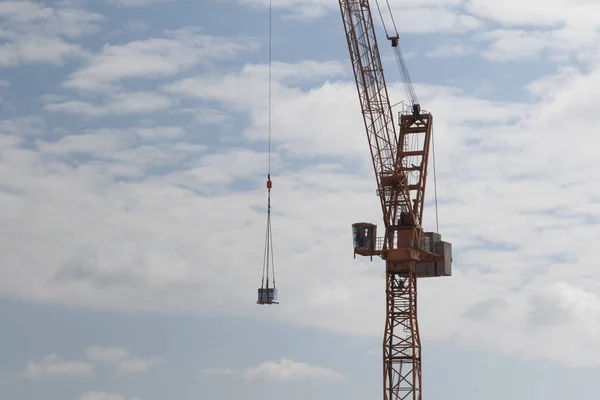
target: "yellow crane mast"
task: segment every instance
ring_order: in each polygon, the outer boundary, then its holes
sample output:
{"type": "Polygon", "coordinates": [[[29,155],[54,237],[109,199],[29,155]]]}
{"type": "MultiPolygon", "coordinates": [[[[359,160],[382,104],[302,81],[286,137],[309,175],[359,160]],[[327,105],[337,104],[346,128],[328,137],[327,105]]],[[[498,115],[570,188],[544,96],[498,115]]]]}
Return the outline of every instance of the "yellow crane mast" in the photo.
{"type": "Polygon", "coordinates": [[[422,225],[427,171],[433,119],[431,113],[422,111],[418,101],[399,46],[399,36],[394,22],[394,33],[389,35],[384,23],[387,38],[391,43],[411,105],[410,109],[398,113],[399,135],[396,131],[373,22],[369,0],[339,0],[340,9],[373,164],[385,229],[384,235],[378,239],[376,225],[362,222],[353,224],[354,254],[371,257],[378,256],[386,262],[386,320],[383,344],[383,382],[384,400],[421,400],[421,344],[417,315],[417,278],[451,276],[451,243],[442,241],[439,232],[424,232],[422,225]]]}

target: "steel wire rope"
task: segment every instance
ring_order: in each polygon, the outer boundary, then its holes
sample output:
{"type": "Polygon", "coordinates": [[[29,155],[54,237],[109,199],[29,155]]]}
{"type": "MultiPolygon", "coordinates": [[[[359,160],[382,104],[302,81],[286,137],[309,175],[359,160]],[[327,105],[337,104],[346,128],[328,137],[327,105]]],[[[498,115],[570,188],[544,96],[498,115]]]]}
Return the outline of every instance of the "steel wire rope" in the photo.
{"type": "Polygon", "coordinates": [[[435,203],[436,225],[436,233],[440,234],[439,233],[439,227],[438,206],[437,185],[436,168],[435,147],[434,136],[434,132],[433,128],[431,133],[432,149],[432,155],[434,178],[434,199],[435,203]]]}
{"type": "MultiPolygon", "coordinates": [[[[399,45],[394,46],[394,52],[397,64],[403,80],[403,84],[408,95],[412,105],[419,103],[416,93],[414,89],[410,75],[401,50],[399,45]]],[[[399,35],[391,7],[388,0],[386,0],[387,8],[391,19],[395,37],[399,39],[399,35]]],[[[390,37],[378,0],[375,0],[376,4],[383,28],[387,38],[389,39],[390,37]]]]}

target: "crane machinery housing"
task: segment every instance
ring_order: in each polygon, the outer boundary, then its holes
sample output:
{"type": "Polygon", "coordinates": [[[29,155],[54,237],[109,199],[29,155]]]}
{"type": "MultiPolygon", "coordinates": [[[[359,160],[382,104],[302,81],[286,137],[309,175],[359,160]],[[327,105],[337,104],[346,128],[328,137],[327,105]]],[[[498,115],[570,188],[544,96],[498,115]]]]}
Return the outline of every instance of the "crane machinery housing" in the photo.
{"type": "Polygon", "coordinates": [[[439,232],[423,232],[423,217],[425,192],[433,119],[432,113],[421,110],[399,44],[399,35],[394,23],[394,33],[389,35],[378,3],[377,6],[387,38],[391,42],[411,107],[398,113],[399,134],[397,134],[383,71],[369,0],[339,0],[339,4],[374,169],[385,229],[384,235],[378,239],[376,225],[362,222],[353,224],[354,256],[378,256],[386,262],[386,320],[383,344],[383,384],[384,400],[422,400],[421,357],[421,344],[417,315],[417,278],[451,276],[452,244],[442,241],[439,232]]]}

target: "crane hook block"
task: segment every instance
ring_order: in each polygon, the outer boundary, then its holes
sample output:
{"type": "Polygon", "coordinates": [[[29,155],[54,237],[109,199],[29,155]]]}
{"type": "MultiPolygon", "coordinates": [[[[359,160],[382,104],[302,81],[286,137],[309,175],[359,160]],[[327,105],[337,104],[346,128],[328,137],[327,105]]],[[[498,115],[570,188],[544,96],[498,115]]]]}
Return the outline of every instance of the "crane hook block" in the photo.
{"type": "Polygon", "coordinates": [[[267,188],[270,189],[272,188],[272,182],[269,178],[269,180],[267,180],[267,188]]]}

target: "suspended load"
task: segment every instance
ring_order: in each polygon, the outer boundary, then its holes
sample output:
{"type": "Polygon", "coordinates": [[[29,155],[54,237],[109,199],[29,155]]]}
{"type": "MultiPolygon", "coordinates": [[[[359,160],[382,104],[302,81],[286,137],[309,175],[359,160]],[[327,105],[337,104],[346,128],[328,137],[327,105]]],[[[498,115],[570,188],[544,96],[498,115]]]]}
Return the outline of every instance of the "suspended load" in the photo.
{"type": "Polygon", "coordinates": [[[277,299],[277,290],[274,288],[259,288],[258,291],[258,299],[257,304],[278,304],[277,299]]]}
{"type": "Polygon", "coordinates": [[[258,299],[257,304],[278,304],[277,291],[275,284],[275,277],[273,257],[272,235],[271,224],[271,210],[270,193],[272,185],[270,178],[270,173],[269,173],[267,182],[268,196],[267,221],[264,256],[263,271],[261,286],[258,290],[258,299]],[[272,276],[272,287],[269,286],[270,282],[270,276],[272,276]]]}

